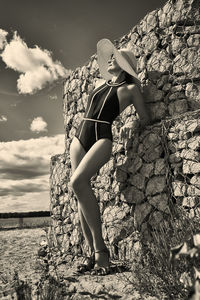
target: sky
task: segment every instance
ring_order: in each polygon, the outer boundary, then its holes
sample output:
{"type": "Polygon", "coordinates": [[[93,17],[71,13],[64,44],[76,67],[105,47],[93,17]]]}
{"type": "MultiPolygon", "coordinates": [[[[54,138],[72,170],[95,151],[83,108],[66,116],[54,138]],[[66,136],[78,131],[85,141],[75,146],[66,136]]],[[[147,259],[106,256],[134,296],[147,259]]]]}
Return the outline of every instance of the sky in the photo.
{"type": "Polygon", "coordinates": [[[83,66],[96,51],[96,43],[102,38],[108,38],[113,41],[128,33],[147,13],[163,6],[166,1],[162,0],[153,0],[149,1],[143,0],[72,0],[0,0],[1,7],[0,14],[0,212],[19,212],[49,210],[50,201],[49,190],[49,175],[50,157],[64,152],[64,130],[62,108],[62,93],[63,81],[73,69],[83,66]]]}

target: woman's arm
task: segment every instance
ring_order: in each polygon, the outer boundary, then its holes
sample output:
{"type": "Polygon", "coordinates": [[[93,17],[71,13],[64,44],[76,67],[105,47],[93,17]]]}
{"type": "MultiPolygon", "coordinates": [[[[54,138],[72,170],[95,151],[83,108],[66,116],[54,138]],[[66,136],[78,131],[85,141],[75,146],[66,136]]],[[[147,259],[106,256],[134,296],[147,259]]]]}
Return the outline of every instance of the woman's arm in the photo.
{"type": "Polygon", "coordinates": [[[118,97],[120,97],[121,102],[127,102],[127,100],[129,104],[133,104],[138,114],[142,125],[144,126],[150,123],[151,119],[150,114],[147,109],[147,106],[146,106],[144,97],[139,88],[138,85],[134,84],[130,84],[125,86],[119,90],[118,97]]]}

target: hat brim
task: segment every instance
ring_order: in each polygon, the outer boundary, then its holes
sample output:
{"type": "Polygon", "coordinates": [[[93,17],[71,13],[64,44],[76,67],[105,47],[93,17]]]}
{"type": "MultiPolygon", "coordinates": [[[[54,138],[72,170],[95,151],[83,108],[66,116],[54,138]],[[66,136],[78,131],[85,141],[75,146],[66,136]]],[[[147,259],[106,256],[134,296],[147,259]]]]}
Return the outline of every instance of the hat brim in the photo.
{"type": "Polygon", "coordinates": [[[101,39],[97,44],[97,60],[99,67],[100,72],[103,78],[107,80],[111,79],[113,76],[112,74],[108,72],[108,62],[112,54],[113,54],[117,62],[121,69],[125,71],[137,79],[138,79],[137,72],[136,74],[137,65],[137,61],[133,54],[131,55],[133,56],[132,61],[132,65],[128,62],[127,58],[124,57],[125,53],[124,54],[122,50],[117,50],[117,49],[110,40],[106,39],[101,39]]]}

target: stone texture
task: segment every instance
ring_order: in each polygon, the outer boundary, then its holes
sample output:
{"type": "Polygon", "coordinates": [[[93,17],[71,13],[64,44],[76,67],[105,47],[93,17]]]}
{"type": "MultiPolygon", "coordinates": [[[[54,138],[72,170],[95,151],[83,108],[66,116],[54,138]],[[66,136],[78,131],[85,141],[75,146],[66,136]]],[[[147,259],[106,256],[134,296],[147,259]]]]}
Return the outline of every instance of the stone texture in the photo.
{"type": "Polygon", "coordinates": [[[132,185],[136,187],[141,190],[144,190],[145,186],[145,177],[139,173],[137,174],[132,176],[129,181],[131,184],[132,185]]]}
{"type": "Polygon", "coordinates": [[[145,203],[141,204],[137,204],[134,211],[134,226],[138,229],[139,229],[143,222],[146,217],[148,216],[152,209],[152,206],[148,203],[145,203]]]}
{"type": "Polygon", "coordinates": [[[153,175],[154,165],[153,163],[143,163],[142,168],[141,166],[140,172],[144,177],[148,178],[152,176],[153,175]]]}
{"type": "Polygon", "coordinates": [[[163,214],[159,211],[154,211],[151,215],[149,220],[149,224],[153,227],[151,228],[156,228],[158,230],[162,223],[163,223],[164,219],[164,218],[163,214]]]}
{"type": "Polygon", "coordinates": [[[151,56],[147,63],[147,67],[150,72],[152,71],[161,73],[165,73],[166,71],[170,71],[172,67],[172,62],[168,54],[165,50],[160,50],[162,51],[155,50],[151,56]]]}
{"type": "Polygon", "coordinates": [[[164,92],[161,90],[157,89],[156,85],[152,83],[144,87],[143,88],[143,92],[145,97],[145,101],[148,103],[149,102],[157,102],[163,100],[164,96],[164,92]]]}
{"type": "Polygon", "coordinates": [[[173,73],[176,75],[180,74],[184,74],[188,76],[196,76],[200,77],[199,73],[200,65],[200,49],[195,47],[191,47],[193,48],[186,48],[182,50],[180,54],[178,54],[174,60],[173,69],[173,73]]]}
{"type": "Polygon", "coordinates": [[[199,202],[197,198],[198,197],[184,197],[182,202],[182,206],[188,207],[190,208],[194,207],[199,204],[199,202]]]}
{"type": "Polygon", "coordinates": [[[120,197],[121,200],[124,201],[128,202],[129,203],[141,203],[144,199],[144,192],[139,190],[135,187],[133,186],[129,186],[131,187],[126,188],[122,193],[120,197]]]}
{"type": "Polygon", "coordinates": [[[164,212],[165,213],[169,213],[169,208],[168,197],[166,193],[161,193],[161,194],[154,196],[148,198],[148,201],[149,203],[160,211],[164,212]]]}
{"type": "Polygon", "coordinates": [[[193,150],[195,151],[200,149],[200,136],[195,136],[191,138],[190,138],[187,143],[188,147],[193,150]]]}
{"type": "Polygon", "coordinates": [[[186,112],[187,112],[188,108],[188,103],[186,99],[181,99],[176,101],[175,101],[169,104],[168,109],[169,109],[169,113],[171,116],[179,114],[186,112]]]}
{"type": "Polygon", "coordinates": [[[194,162],[200,161],[200,153],[197,151],[195,151],[191,149],[183,149],[180,154],[180,157],[185,159],[187,160],[191,160],[196,161],[194,162]]]}
{"type": "Polygon", "coordinates": [[[199,175],[195,175],[191,178],[190,183],[200,189],[200,175],[198,174],[199,175]]]}
{"type": "Polygon", "coordinates": [[[159,159],[155,162],[155,167],[154,174],[157,175],[162,175],[166,174],[166,164],[164,159],[161,158],[159,159]]]}
{"type": "Polygon", "coordinates": [[[180,181],[174,181],[172,184],[173,192],[174,196],[185,196],[186,192],[186,187],[184,183],[180,181]]]}
{"type": "Polygon", "coordinates": [[[157,195],[155,194],[160,193],[164,191],[166,187],[166,180],[165,176],[155,176],[153,177],[148,181],[146,189],[146,196],[157,195]]]}
{"type": "MultiPolygon", "coordinates": [[[[141,89],[154,124],[141,129],[138,115],[133,105],[128,106],[114,122],[112,127],[113,137],[113,152],[110,160],[99,172],[92,177],[92,188],[99,201],[103,222],[103,235],[110,248],[119,246],[119,255],[131,256],[131,251],[136,249],[139,242],[139,237],[133,242],[135,230],[140,230],[140,237],[143,243],[152,240],[151,229],[155,229],[162,223],[167,221],[169,211],[168,202],[168,191],[176,201],[189,211],[189,217],[193,217],[198,213],[196,205],[200,195],[200,182],[199,178],[200,170],[199,152],[200,148],[200,124],[199,120],[200,96],[200,55],[199,45],[200,27],[199,0],[178,0],[168,2],[161,8],[149,13],[127,34],[115,42],[117,48],[127,47],[134,53],[137,59],[138,76],[141,81],[141,89]]],[[[65,134],[65,145],[64,154],[54,156],[51,160],[50,188],[52,221],[54,232],[53,243],[72,254],[83,253],[85,245],[80,229],[80,224],[77,211],[77,202],[70,186],[71,167],[69,159],[69,149],[71,141],[80,122],[86,107],[88,96],[94,88],[102,84],[103,80],[98,70],[97,57],[95,53],[86,65],[78,68],[70,73],[64,84],[63,99],[63,111],[65,134]]]]}
{"type": "Polygon", "coordinates": [[[196,162],[188,160],[185,160],[184,158],[183,163],[183,174],[195,174],[200,172],[200,162],[196,162]]]}

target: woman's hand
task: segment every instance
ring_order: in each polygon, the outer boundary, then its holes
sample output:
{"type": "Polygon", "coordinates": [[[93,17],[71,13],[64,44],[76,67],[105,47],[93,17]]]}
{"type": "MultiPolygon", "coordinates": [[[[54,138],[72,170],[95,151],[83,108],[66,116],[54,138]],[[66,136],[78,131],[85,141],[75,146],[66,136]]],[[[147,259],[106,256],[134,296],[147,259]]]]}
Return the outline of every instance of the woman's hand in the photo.
{"type": "Polygon", "coordinates": [[[137,124],[136,125],[137,121],[134,121],[126,123],[120,128],[120,132],[119,134],[122,139],[126,138],[130,138],[132,137],[135,130],[138,125],[137,124]]]}

